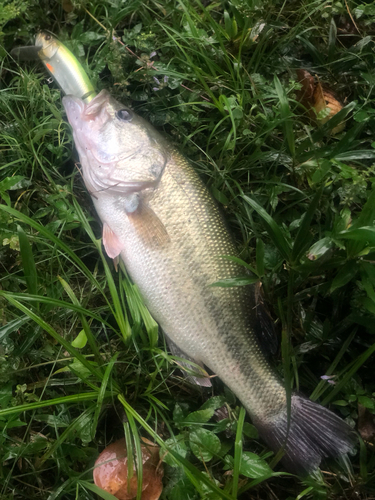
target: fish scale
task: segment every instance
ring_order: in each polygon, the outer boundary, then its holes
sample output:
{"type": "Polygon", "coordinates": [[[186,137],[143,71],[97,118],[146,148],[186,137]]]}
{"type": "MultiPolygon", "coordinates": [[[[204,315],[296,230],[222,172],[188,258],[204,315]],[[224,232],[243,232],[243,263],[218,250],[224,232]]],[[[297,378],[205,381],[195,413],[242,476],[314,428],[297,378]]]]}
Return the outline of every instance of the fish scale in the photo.
{"type": "Polygon", "coordinates": [[[131,278],[138,286],[146,305],[167,336],[188,357],[209,367],[235,393],[249,413],[263,438],[274,451],[284,448],[283,462],[290,471],[303,474],[316,468],[324,456],[336,456],[350,451],[356,442],[355,435],[346,423],[329,410],[297,394],[291,395],[291,411],[288,415],[285,388],[269,361],[267,341],[271,344],[267,324],[267,312],[258,300],[253,286],[211,287],[217,281],[242,276],[245,270],[235,262],[222,257],[237,255],[237,250],[218,207],[190,163],[173,148],[151,125],[103,91],[88,104],[75,97],[67,96],[63,101],[73,133],[82,168],[83,176],[103,225],[103,242],[109,257],[121,256],[131,278]]]}

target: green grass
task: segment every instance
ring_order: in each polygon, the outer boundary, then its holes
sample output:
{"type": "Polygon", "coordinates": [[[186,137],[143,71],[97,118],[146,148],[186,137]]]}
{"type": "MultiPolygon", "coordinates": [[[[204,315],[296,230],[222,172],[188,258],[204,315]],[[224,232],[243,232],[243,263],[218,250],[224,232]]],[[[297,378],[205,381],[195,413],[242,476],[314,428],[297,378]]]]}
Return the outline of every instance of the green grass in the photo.
{"type": "Polygon", "coordinates": [[[371,498],[375,493],[373,444],[364,443],[348,462],[329,462],[303,481],[286,474],[260,439],[233,395],[216,380],[213,394],[205,395],[183,379],[178,359],[169,355],[153,321],[122,266],[117,273],[101,249],[101,227],[75,165],[72,137],[62,111],[61,93],[35,61],[19,65],[7,54],[16,45],[31,44],[38,29],[50,29],[80,58],[98,91],[105,88],[159,128],[190,159],[222,209],[240,248],[240,258],[261,278],[265,301],[282,337],[282,355],[274,359],[286,375],[286,383],[335,410],[352,425],[358,425],[358,403],[375,415],[373,370],[375,294],[375,209],[374,30],[375,12],[371,3],[315,1],[282,2],[272,1],[191,2],[185,1],[74,2],[66,13],[60,2],[8,1],[0,17],[0,263],[0,498],[87,499],[99,498],[91,480],[95,460],[105,445],[125,435],[137,458],[142,435],[160,444],[165,468],[163,500],[259,498],[371,498]],[[298,68],[305,68],[337,93],[345,108],[321,128],[312,123],[296,97],[298,68]],[[335,137],[329,132],[344,119],[347,128],[335,137]]]}

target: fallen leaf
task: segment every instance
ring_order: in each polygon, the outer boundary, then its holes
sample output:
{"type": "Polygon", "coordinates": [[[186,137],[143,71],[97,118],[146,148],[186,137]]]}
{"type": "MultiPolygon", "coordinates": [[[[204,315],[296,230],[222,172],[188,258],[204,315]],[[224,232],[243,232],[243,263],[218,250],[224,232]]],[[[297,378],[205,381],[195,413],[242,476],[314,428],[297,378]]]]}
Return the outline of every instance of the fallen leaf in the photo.
{"type": "MultiPolygon", "coordinates": [[[[121,439],[106,447],[96,460],[93,474],[95,485],[110,493],[120,500],[133,500],[137,494],[137,476],[134,464],[132,477],[128,481],[128,459],[125,439],[121,439]]],[[[141,500],[158,500],[161,494],[163,488],[162,483],[163,471],[159,457],[159,452],[160,448],[149,440],[142,438],[143,444],[141,444],[143,471],[141,500]]],[[[135,457],[132,462],[135,463],[135,457]]]]}
{"type": "Polygon", "coordinates": [[[370,412],[367,408],[360,404],[358,404],[358,430],[363,440],[370,443],[375,444],[375,415],[370,412]]]}
{"type": "MultiPolygon", "coordinates": [[[[331,91],[326,88],[323,88],[319,81],[316,85],[313,97],[313,106],[318,114],[325,110],[329,110],[329,112],[324,118],[318,119],[318,122],[321,126],[325,123],[336,114],[343,108],[342,104],[336,99],[335,95],[331,91]]],[[[331,134],[334,135],[344,130],[345,126],[345,122],[342,122],[331,130],[331,134]]]]}
{"type": "MultiPolygon", "coordinates": [[[[303,69],[297,69],[297,78],[302,87],[297,93],[297,98],[306,108],[310,110],[310,116],[317,121],[319,125],[323,125],[325,123],[342,109],[342,105],[333,92],[327,87],[322,85],[320,81],[316,82],[315,78],[307,71],[303,69]]],[[[345,122],[342,122],[331,130],[331,134],[334,135],[345,129],[345,122]]]]}
{"type": "Polygon", "coordinates": [[[74,9],[74,7],[71,1],[72,0],[62,0],[62,4],[63,10],[67,13],[69,13],[73,11],[74,9]]]}
{"type": "Polygon", "coordinates": [[[303,69],[297,69],[297,76],[298,80],[302,87],[297,93],[297,98],[299,102],[301,102],[308,110],[313,104],[313,97],[315,89],[315,80],[313,76],[307,71],[303,69]]]}

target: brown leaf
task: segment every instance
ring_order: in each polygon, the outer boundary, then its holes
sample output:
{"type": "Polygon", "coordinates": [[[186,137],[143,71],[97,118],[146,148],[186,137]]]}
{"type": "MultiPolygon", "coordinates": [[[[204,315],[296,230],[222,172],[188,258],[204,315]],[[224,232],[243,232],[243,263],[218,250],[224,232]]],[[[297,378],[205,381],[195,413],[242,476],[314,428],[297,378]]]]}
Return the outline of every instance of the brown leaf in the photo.
{"type": "Polygon", "coordinates": [[[371,443],[375,445],[375,415],[371,413],[368,409],[360,404],[358,404],[358,430],[363,440],[371,443]]]}
{"type": "MultiPolygon", "coordinates": [[[[325,123],[336,114],[343,108],[342,104],[338,101],[333,92],[326,88],[323,88],[319,81],[316,86],[313,98],[314,102],[314,107],[317,113],[329,108],[330,112],[327,116],[317,121],[321,126],[325,123]]],[[[339,123],[339,125],[332,129],[331,134],[334,135],[344,130],[345,126],[345,122],[339,123]]]]}
{"type": "Polygon", "coordinates": [[[314,105],[313,97],[315,88],[315,80],[313,76],[307,71],[303,69],[297,69],[297,78],[299,83],[301,83],[302,87],[297,93],[297,99],[308,109],[314,105]]]}
{"type": "MultiPolygon", "coordinates": [[[[120,500],[133,500],[137,494],[137,476],[134,464],[133,467],[133,474],[128,482],[128,460],[125,439],[121,439],[106,447],[96,460],[93,474],[95,485],[110,493],[120,500]]],[[[162,484],[163,470],[159,458],[159,447],[147,439],[143,438],[142,440],[144,444],[141,446],[143,470],[142,483],[142,500],[158,500],[163,488],[162,484]]],[[[135,464],[135,457],[132,462],[135,464]]]]}
{"type": "Polygon", "coordinates": [[[74,9],[74,7],[71,1],[72,0],[62,0],[62,4],[63,10],[67,13],[69,13],[73,11],[74,9]]]}
{"type": "MultiPolygon", "coordinates": [[[[322,86],[320,82],[316,82],[315,78],[307,71],[303,69],[297,69],[297,79],[302,86],[301,90],[297,92],[297,98],[306,108],[311,110],[310,115],[312,119],[316,119],[316,114],[329,108],[329,114],[323,118],[318,120],[318,124],[322,125],[340,111],[343,107],[335,95],[329,88],[322,86]]],[[[343,122],[331,130],[331,134],[334,135],[345,129],[345,122],[343,122]]]]}

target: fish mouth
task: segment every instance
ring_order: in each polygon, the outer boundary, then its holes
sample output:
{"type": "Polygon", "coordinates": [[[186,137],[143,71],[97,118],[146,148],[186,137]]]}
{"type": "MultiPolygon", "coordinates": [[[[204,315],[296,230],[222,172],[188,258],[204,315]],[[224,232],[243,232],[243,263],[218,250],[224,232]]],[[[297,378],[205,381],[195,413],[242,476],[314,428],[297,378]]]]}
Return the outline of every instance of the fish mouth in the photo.
{"type": "Polygon", "coordinates": [[[100,112],[107,104],[110,101],[111,97],[107,90],[102,90],[98,95],[94,97],[86,107],[85,112],[84,110],[84,115],[90,119],[93,119],[100,114],[100,112]]]}
{"type": "Polygon", "coordinates": [[[96,161],[106,165],[113,162],[113,156],[102,152],[100,146],[100,131],[107,121],[111,119],[111,115],[107,105],[111,98],[110,94],[105,90],[103,90],[87,104],[81,99],[73,95],[68,95],[63,97],[62,102],[69,122],[72,128],[76,145],[80,145],[85,152],[89,150],[94,157],[96,161]],[[101,155],[97,152],[101,151],[101,155]]]}
{"type": "Polygon", "coordinates": [[[109,113],[102,113],[111,97],[108,91],[102,90],[99,94],[92,99],[89,104],[85,104],[83,100],[75,96],[70,95],[63,97],[62,101],[70,123],[73,127],[81,121],[91,122],[99,118],[104,122],[110,116],[103,116],[109,113]]]}
{"type": "Polygon", "coordinates": [[[85,110],[85,106],[84,102],[80,99],[72,95],[68,95],[63,97],[62,102],[64,106],[68,119],[69,123],[71,124],[73,128],[77,127],[82,119],[83,114],[85,110]]]}

